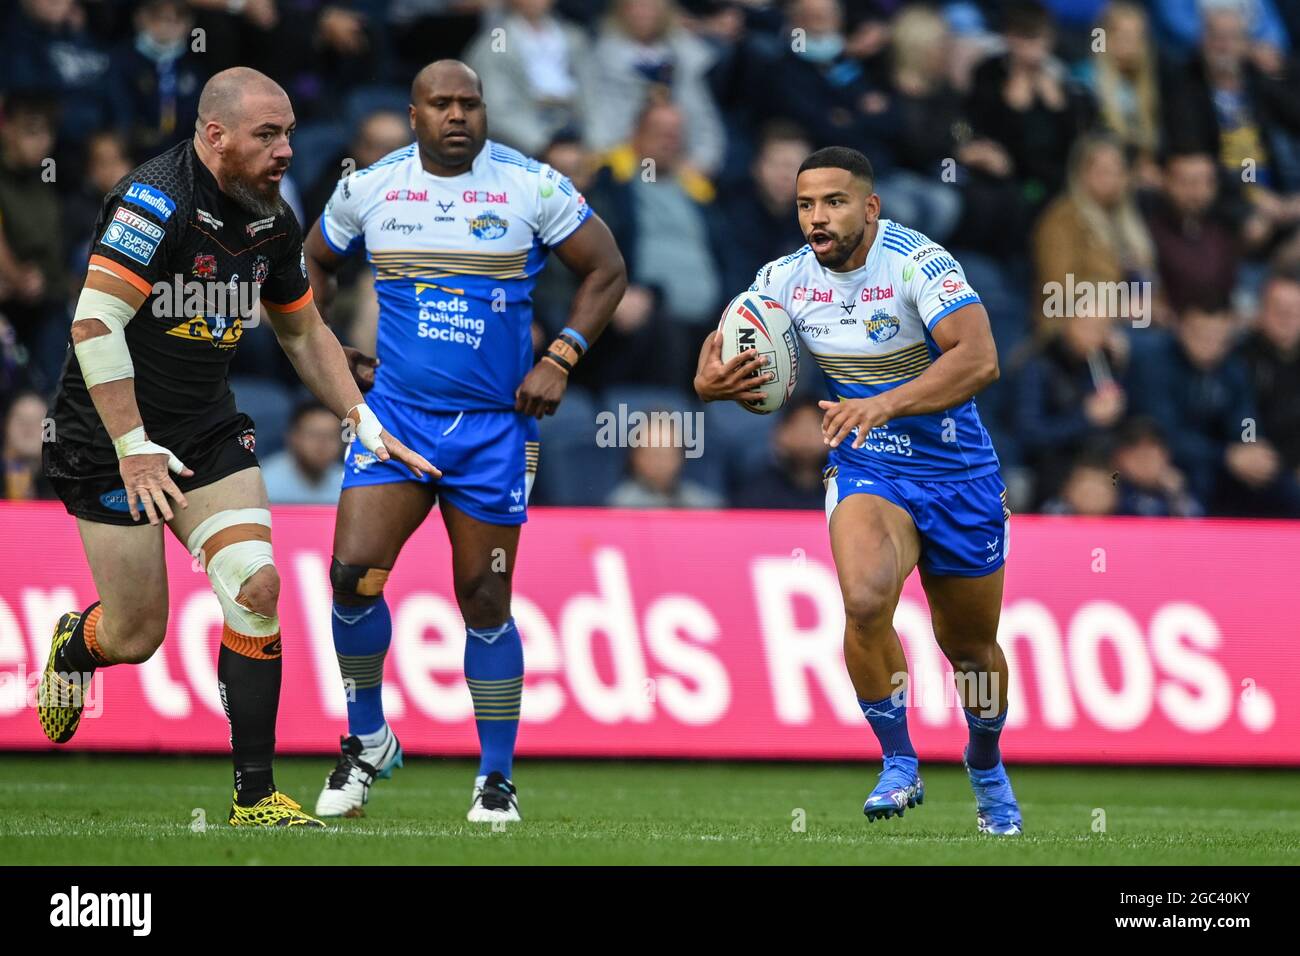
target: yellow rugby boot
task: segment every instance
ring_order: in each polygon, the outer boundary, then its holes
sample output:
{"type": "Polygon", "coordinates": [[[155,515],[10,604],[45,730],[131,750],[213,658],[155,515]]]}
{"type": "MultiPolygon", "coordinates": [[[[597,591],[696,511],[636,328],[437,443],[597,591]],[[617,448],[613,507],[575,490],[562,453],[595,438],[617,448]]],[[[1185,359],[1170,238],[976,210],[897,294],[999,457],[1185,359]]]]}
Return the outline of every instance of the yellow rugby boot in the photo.
{"type": "Polygon", "coordinates": [[[232,807],[228,822],[233,826],[326,828],[326,824],[302,811],[300,804],[279,791],[275,791],[252,806],[245,807],[238,804],[236,793],[232,799],[232,807]]]}
{"type": "Polygon", "coordinates": [[[56,657],[72,636],[83,612],[75,611],[66,613],[60,618],[56,626],[45,668],[38,686],[37,711],[41,727],[49,740],[58,744],[66,743],[72,738],[78,728],[84,706],[89,681],[85,679],[88,675],[58,673],[55,668],[56,657]]]}

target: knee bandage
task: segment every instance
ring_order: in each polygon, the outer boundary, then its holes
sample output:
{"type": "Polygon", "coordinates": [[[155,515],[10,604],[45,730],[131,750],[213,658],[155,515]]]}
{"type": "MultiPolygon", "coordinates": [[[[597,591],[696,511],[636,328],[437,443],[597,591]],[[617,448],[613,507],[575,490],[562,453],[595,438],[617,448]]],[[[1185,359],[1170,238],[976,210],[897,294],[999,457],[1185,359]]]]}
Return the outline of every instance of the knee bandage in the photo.
{"type": "Polygon", "coordinates": [[[239,527],[247,525],[264,526],[268,537],[271,521],[270,510],[259,508],[222,510],[202,521],[188,537],[187,547],[192,555],[205,555],[206,572],[223,610],[224,620],[230,629],[242,635],[257,637],[271,636],[279,632],[278,616],[261,614],[238,603],[237,596],[244,585],[260,568],[274,564],[271,542],[252,536],[259,533],[256,529],[239,527]]]}

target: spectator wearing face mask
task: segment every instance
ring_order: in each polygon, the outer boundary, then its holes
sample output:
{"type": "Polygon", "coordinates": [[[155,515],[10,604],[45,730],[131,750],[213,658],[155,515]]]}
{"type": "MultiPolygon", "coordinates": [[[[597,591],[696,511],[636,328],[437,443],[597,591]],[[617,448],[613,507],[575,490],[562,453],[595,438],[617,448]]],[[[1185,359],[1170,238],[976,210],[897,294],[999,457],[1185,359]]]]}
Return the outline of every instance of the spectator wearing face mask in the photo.
{"type": "Polygon", "coordinates": [[[191,50],[193,17],[188,6],[181,0],[146,0],[136,10],[134,20],[135,34],[130,43],[115,56],[116,81],[129,99],[131,118],[129,146],[137,154],[151,156],[193,135],[199,94],[207,75],[203,54],[191,50]]]}

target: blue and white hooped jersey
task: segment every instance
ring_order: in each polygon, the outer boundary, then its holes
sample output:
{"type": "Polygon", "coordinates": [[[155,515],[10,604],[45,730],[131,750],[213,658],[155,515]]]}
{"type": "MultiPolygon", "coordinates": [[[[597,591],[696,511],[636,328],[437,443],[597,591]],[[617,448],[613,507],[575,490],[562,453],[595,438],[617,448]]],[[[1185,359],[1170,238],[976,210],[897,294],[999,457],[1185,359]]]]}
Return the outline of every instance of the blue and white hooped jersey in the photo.
{"type": "Polygon", "coordinates": [[[567,239],[592,213],[567,176],[515,150],[487,140],[468,171],[455,177],[432,176],[422,165],[414,143],[339,181],[320,221],[324,240],[340,256],[364,248],[374,274],[379,310],[376,391],[431,411],[514,409],[516,389],[532,366],[531,297],[536,277],[552,248],[567,239]]]}
{"type": "MultiPolygon", "coordinates": [[[[948,313],[981,300],[967,282],[963,270],[944,248],[921,234],[882,218],[864,266],[849,273],[825,269],[808,246],[760,268],[751,289],[774,298],[784,306],[797,328],[803,350],[822,369],[831,399],[863,398],[880,394],[919,376],[941,353],[930,332],[948,313]]],[[[997,470],[999,462],[971,399],[953,408],[928,414],[900,417],[872,431],[863,447],[854,450],[846,439],[832,453],[832,461],[859,463],[915,480],[948,480],[977,477],[997,470]]]]}

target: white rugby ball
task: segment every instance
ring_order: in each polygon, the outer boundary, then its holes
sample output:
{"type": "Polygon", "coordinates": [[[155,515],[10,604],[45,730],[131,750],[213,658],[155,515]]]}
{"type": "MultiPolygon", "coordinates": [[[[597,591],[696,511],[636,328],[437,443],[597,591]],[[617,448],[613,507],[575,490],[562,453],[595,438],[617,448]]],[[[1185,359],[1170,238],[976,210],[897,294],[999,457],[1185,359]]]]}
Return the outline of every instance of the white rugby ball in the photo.
{"type": "Polygon", "coordinates": [[[762,368],[762,372],[775,372],[773,381],[755,385],[754,389],[764,393],[764,399],[739,402],[745,408],[757,414],[768,414],[778,410],[785,404],[796,385],[798,373],[799,347],[797,332],[789,315],[780,303],[771,297],[752,291],[747,291],[735,297],[724,310],[718,328],[721,339],[721,359],[725,363],[743,351],[755,349],[768,358],[768,364],[762,368]]]}

